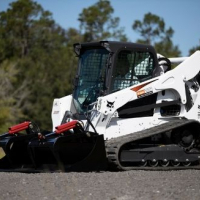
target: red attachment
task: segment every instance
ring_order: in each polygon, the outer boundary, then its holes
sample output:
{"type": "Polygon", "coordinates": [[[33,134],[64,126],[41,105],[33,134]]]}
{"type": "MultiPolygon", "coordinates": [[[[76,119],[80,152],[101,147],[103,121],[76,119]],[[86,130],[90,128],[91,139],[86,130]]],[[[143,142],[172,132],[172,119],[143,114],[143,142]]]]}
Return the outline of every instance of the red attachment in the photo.
{"type": "Polygon", "coordinates": [[[73,121],[66,123],[56,127],[55,133],[58,134],[62,133],[71,129],[75,128],[77,125],[78,121],[77,120],[73,120],[73,121]]]}
{"type": "Polygon", "coordinates": [[[27,121],[24,122],[17,125],[15,125],[9,128],[9,132],[7,133],[11,134],[14,134],[27,129],[29,126],[31,122],[25,122],[27,121]]]}

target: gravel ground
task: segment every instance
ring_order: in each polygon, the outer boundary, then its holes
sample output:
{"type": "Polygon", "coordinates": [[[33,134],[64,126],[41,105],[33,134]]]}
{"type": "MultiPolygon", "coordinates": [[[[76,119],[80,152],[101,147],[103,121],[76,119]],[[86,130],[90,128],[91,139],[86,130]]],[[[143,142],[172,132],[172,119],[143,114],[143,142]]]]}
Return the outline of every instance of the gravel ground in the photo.
{"type": "Polygon", "coordinates": [[[79,173],[50,173],[34,174],[12,173],[0,173],[0,190],[1,194],[0,198],[5,200],[9,199],[26,199],[30,200],[35,199],[49,200],[54,199],[61,199],[74,200],[78,199],[113,200],[130,200],[134,199],[141,200],[171,200],[175,199],[188,200],[186,199],[195,200],[200,200],[200,171],[196,170],[165,171],[136,171],[121,172],[79,173]]]}

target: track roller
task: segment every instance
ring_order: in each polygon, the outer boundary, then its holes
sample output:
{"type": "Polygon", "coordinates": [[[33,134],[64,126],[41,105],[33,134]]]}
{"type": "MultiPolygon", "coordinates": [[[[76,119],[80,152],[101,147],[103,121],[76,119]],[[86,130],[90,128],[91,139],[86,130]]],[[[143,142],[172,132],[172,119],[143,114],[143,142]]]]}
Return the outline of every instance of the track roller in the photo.
{"type": "Polygon", "coordinates": [[[170,161],[166,159],[161,160],[159,162],[160,166],[164,167],[168,167],[170,163],[170,161]]]}
{"type": "Polygon", "coordinates": [[[151,160],[149,160],[148,163],[149,166],[152,167],[157,167],[158,165],[158,161],[155,159],[151,160]]]}

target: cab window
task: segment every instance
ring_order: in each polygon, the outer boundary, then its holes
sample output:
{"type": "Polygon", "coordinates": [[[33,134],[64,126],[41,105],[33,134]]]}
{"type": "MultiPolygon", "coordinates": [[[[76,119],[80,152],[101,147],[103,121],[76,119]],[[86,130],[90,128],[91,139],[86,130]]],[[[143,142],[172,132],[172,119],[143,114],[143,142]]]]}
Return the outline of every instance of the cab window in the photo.
{"type": "Polygon", "coordinates": [[[113,86],[113,91],[114,91],[126,88],[140,83],[153,77],[154,62],[153,57],[150,52],[137,52],[125,50],[123,50],[118,53],[115,66],[114,74],[113,79],[114,77],[113,86]]]}

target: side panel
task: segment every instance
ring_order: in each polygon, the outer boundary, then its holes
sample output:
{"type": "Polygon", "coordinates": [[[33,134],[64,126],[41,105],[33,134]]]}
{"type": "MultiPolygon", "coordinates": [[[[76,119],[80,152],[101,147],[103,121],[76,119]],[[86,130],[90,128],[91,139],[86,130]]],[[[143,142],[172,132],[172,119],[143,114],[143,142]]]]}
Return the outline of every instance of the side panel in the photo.
{"type": "Polygon", "coordinates": [[[111,123],[110,121],[108,128],[107,126],[106,133],[104,134],[104,138],[106,139],[109,139],[118,137],[130,134],[136,132],[140,131],[157,126],[167,122],[169,121],[166,121],[152,117],[143,117],[141,118],[132,118],[126,119],[112,118],[111,123]]]}
{"type": "Polygon", "coordinates": [[[51,116],[52,117],[53,131],[55,130],[55,127],[61,124],[63,117],[66,111],[72,111],[70,112],[75,113],[75,109],[72,102],[73,98],[72,95],[68,95],[68,96],[58,99],[54,99],[53,104],[51,116]]]}
{"type": "Polygon", "coordinates": [[[197,93],[197,97],[196,97],[195,101],[193,101],[194,103],[192,107],[189,111],[185,113],[185,117],[188,119],[192,119],[200,121],[200,88],[197,93]]]}

